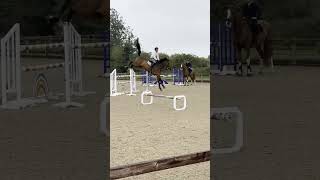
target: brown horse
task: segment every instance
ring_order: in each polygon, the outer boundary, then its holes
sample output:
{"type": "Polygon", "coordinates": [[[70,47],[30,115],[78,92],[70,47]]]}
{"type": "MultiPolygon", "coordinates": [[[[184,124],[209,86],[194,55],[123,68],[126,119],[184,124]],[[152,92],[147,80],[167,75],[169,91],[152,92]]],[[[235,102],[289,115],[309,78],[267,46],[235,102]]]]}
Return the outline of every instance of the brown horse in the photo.
{"type": "Polygon", "coordinates": [[[273,54],[271,38],[271,26],[268,22],[264,21],[259,21],[259,25],[261,30],[258,34],[254,35],[250,29],[249,21],[240,14],[240,10],[233,9],[229,8],[227,11],[227,21],[226,23],[227,27],[232,27],[233,38],[234,45],[236,49],[236,61],[237,65],[236,66],[237,74],[242,76],[243,74],[241,56],[241,50],[244,49],[246,54],[245,58],[247,63],[247,74],[248,76],[252,75],[252,72],[250,60],[250,48],[255,48],[259,55],[260,65],[260,69],[259,73],[263,73],[263,64],[267,65],[271,65],[271,69],[273,70],[273,54]]]}
{"type": "Polygon", "coordinates": [[[191,73],[190,73],[188,68],[184,62],[182,65],[183,77],[185,78],[183,79],[184,83],[184,85],[187,85],[189,81],[189,76],[193,84],[195,81],[196,76],[193,70],[191,73]]]}
{"type": "Polygon", "coordinates": [[[141,70],[141,69],[146,71],[153,75],[155,75],[157,78],[158,85],[160,90],[162,91],[162,89],[163,88],[165,88],[163,81],[161,78],[161,71],[169,68],[169,59],[165,58],[159,60],[158,62],[151,66],[151,64],[149,64],[148,60],[142,57],[141,56],[141,47],[139,41],[139,39],[137,39],[135,44],[138,52],[138,57],[134,60],[130,62],[129,63],[129,68],[138,69],[136,70],[141,70]],[[162,86],[162,88],[160,87],[162,86]]]}
{"type": "Polygon", "coordinates": [[[149,61],[144,58],[140,56],[137,57],[137,58],[129,63],[129,67],[138,70],[142,70],[140,69],[147,71],[151,74],[156,76],[157,78],[158,85],[160,90],[162,91],[162,89],[163,88],[165,88],[163,81],[161,78],[161,71],[167,69],[169,66],[169,59],[165,58],[161,59],[156,63],[152,66],[150,66],[149,61]],[[162,88],[160,87],[162,86],[162,88]]]}

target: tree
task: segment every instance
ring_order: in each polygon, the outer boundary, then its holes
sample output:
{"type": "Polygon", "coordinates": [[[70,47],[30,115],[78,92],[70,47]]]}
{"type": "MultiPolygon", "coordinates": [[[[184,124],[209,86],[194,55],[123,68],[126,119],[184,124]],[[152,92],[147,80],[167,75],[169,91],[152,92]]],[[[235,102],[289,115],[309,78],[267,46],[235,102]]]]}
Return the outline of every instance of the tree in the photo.
{"type": "Polygon", "coordinates": [[[135,48],[134,41],[136,38],[133,33],[131,28],[125,24],[124,20],[121,16],[115,9],[111,9],[110,12],[110,27],[111,47],[111,51],[115,51],[116,52],[111,52],[112,56],[111,57],[111,64],[112,68],[125,69],[120,67],[125,67],[128,65],[128,61],[133,58],[135,52],[135,48]]]}
{"type": "MultiPolygon", "coordinates": [[[[111,9],[110,16],[111,50],[111,68],[116,68],[120,72],[126,72],[128,65],[128,61],[132,60],[137,56],[136,51],[135,42],[136,38],[132,32],[132,29],[126,25],[123,19],[120,15],[115,9],[111,9]]],[[[160,59],[167,57],[170,61],[170,67],[180,67],[181,64],[187,61],[191,62],[193,66],[198,72],[205,73],[209,73],[209,58],[201,58],[194,55],[188,54],[175,54],[170,56],[164,53],[159,53],[160,59]]],[[[146,59],[150,59],[150,53],[145,52],[141,52],[140,56],[146,59]]]]}

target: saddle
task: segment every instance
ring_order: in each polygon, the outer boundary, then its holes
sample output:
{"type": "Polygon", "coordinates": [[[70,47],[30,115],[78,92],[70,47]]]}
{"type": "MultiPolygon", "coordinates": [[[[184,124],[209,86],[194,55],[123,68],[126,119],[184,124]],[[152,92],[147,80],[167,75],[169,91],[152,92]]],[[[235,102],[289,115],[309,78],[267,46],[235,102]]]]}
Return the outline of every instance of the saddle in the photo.
{"type": "Polygon", "coordinates": [[[150,60],[147,62],[150,67],[151,65],[151,70],[153,67],[153,66],[157,64],[158,62],[159,64],[159,61],[153,62],[155,61],[150,60]]]}

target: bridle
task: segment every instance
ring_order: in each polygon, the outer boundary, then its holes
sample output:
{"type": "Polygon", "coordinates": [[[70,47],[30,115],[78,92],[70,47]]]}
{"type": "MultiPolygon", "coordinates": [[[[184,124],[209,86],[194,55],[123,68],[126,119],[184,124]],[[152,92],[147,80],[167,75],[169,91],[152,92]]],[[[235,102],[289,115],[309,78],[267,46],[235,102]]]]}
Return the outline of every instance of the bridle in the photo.
{"type": "Polygon", "coordinates": [[[232,16],[232,14],[230,9],[231,8],[227,9],[227,14],[226,23],[226,27],[231,28],[232,24],[231,20],[232,16]]]}

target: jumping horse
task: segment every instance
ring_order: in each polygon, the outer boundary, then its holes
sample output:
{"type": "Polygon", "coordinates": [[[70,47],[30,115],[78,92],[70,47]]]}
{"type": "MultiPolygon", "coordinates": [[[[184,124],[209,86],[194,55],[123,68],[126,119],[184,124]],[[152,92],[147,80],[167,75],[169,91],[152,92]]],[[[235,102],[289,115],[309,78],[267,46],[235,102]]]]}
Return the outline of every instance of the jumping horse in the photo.
{"type": "Polygon", "coordinates": [[[129,67],[138,70],[144,70],[150,73],[151,74],[156,76],[159,89],[162,91],[162,88],[165,88],[164,83],[164,82],[161,78],[161,71],[169,68],[169,59],[167,58],[160,59],[158,62],[151,66],[151,65],[148,61],[148,60],[142,57],[141,56],[141,51],[139,42],[137,40],[136,47],[138,50],[138,58],[137,56],[134,60],[129,62],[129,67]]]}
{"type": "Polygon", "coordinates": [[[247,76],[252,75],[252,71],[250,59],[250,48],[255,48],[258,52],[260,64],[260,68],[259,73],[263,73],[263,64],[267,66],[271,66],[271,71],[273,71],[273,53],[271,33],[271,25],[266,21],[262,20],[258,22],[259,27],[260,31],[256,34],[253,34],[250,29],[249,20],[241,15],[239,8],[228,8],[227,11],[226,26],[230,28],[232,27],[232,31],[234,46],[236,49],[236,71],[238,75],[243,75],[242,63],[241,58],[241,52],[243,48],[245,51],[245,55],[247,66],[247,76]]]}

